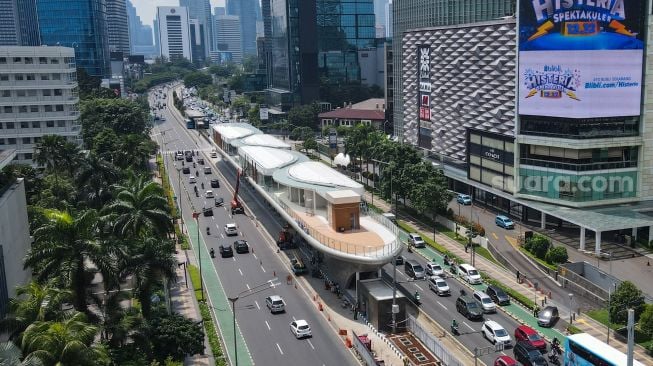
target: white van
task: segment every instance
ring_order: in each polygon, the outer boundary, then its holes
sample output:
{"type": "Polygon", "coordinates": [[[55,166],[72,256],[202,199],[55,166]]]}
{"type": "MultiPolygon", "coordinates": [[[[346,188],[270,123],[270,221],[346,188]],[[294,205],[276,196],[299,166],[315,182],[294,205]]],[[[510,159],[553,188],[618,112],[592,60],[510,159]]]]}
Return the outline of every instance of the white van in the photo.
{"type": "Polygon", "coordinates": [[[458,266],[458,272],[461,277],[467,282],[471,284],[478,284],[482,283],[482,279],[479,272],[472,266],[468,264],[464,263],[458,266]]]}

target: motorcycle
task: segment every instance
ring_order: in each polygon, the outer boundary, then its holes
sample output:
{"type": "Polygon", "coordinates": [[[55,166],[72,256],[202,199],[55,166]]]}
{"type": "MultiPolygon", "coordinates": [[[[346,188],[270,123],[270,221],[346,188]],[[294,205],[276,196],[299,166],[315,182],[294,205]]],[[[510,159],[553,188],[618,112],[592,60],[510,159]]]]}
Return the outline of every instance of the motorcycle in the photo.
{"type": "Polygon", "coordinates": [[[211,258],[215,258],[215,252],[213,248],[210,249],[210,254],[211,258]]]}
{"type": "Polygon", "coordinates": [[[451,263],[448,256],[446,254],[444,257],[444,264],[447,265],[451,265],[451,263]]]}
{"type": "Polygon", "coordinates": [[[415,301],[417,305],[420,305],[421,303],[421,299],[420,295],[418,291],[416,291],[414,295],[415,301]]]}
{"type": "Polygon", "coordinates": [[[196,197],[199,197],[199,194],[196,190],[195,195],[196,193],[196,197]]]}
{"type": "Polygon", "coordinates": [[[196,163],[194,161],[193,163],[193,167],[196,167],[196,163]]]}
{"type": "Polygon", "coordinates": [[[560,347],[559,341],[555,337],[554,340],[552,344],[551,345],[551,349],[547,356],[550,363],[554,364],[555,365],[560,365],[560,356],[562,355],[562,351],[560,347]]]}
{"type": "Polygon", "coordinates": [[[204,184],[202,181],[201,186],[201,188],[204,189],[204,184]]]}
{"type": "Polygon", "coordinates": [[[459,331],[459,327],[457,323],[454,325],[455,324],[451,324],[450,330],[451,328],[451,333],[457,336],[458,335],[460,335],[459,331]]]}
{"type": "Polygon", "coordinates": [[[210,235],[210,227],[206,227],[206,231],[207,235],[210,235]]]}

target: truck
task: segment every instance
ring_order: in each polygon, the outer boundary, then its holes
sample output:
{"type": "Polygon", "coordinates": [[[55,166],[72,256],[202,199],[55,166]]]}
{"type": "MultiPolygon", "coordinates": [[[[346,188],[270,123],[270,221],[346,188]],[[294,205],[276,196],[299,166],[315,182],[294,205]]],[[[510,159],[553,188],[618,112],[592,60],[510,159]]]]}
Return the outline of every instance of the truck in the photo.
{"type": "Polygon", "coordinates": [[[295,275],[299,275],[303,274],[307,272],[307,268],[301,260],[297,257],[296,257],[292,259],[291,260],[291,265],[293,272],[295,275]]]}
{"type": "Polygon", "coordinates": [[[240,203],[238,195],[239,191],[240,183],[240,178],[242,173],[243,172],[239,169],[236,176],[236,185],[231,203],[231,213],[232,215],[237,214],[242,214],[244,213],[244,209],[241,202],[240,203]]]}
{"type": "Polygon", "coordinates": [[[289,224],[286,224],[279,233],[277,244],[279,249],[283,250],[287,249],[296,248],[295,239],[295,232],[289,224]]]}

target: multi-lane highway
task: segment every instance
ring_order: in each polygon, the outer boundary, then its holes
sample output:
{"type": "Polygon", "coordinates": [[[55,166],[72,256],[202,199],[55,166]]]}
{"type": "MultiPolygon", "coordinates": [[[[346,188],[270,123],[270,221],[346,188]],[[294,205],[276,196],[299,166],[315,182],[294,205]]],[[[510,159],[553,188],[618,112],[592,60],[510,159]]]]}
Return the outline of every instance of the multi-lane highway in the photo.
{"type": "MultiPolygon", "coordinates": [[[[238,365],[300,365],[308,363],[318,365],[353,365],[358,363],[347,349],[330,324],[314,306],[302,287],[287,284],[286,279],[289,269],[282,259],[283,253],[276,253],[276,247],[257,222],[265,223],[265,227],[280,227],[275,214],[259,200],[254,199],[249,191],[242,188],[243,200],[257,216],[257,221],[246,215],[231,215],[228,208],[232,195],[231,188],[235,183],[232,169],[219,159],[210,157],[211,146],[192,130],[186,130],[179,115],[168,108],[172,105],[171,90],[167,90],[166,108],[157,111],[166,121],[156,121],[153,134],[165,156],[165,162],[177,197],[180,202],[186,227],[192,238],[196,238],[198,227],[192,217],[193,210],[199,212],[204,208],[213,207],[213,216],[199,215],[200,248],[194,239],[195,253],[201,253],[205,285],[224,340],[227,346],[230,359],[234,365],[236,353],[233,346],[232,312],[225,297],[235,297],[243,292],[236,305],[238,365]],[[221,258],[218,249],[219,245],[226,244],[232,245],[236,239],[246,239],[250,247],[250,254],[234,254],[233,258],[221,258]],[[305,319],[311,327],[313,338],[298,340],[290,333],[289,324],[295,319],[305,319]],[[286,313],[271,314],[265,304],[265,297],[279,294],[286,302],[286,313]],[[179,150],[199,150],[199,156],[205,160],[205,165],[198,164],[196,155],[193,162],[176,161],[173,154],[179,150]],[[238,227],[238,236],[227,237],[223,229],[226,223],[235,223],[238,227]],[[224,207],[215,207],[214,198],[206,198],[204,192],[209,189],[225,201],[224,207]],[[219,179],[220,188],[210,187],[210,179],[219,179]],[[190,166],[190,174],[177,173],[177,169],[190,166]],[[216,258],[212,259],[208,256],[210,248],[215,248],[216,258]],[[212,167],[211,174],[203,174],[204,165],[212,167]],[[197,183],[190,183],[189,175],[197,176],[197,183]],[[272,288],[265,282],[277,278],[272,288]],[[199,197],[195,196],[194,186],[198,187],[199,197]],[[210,227],[210,234],[205,230],[210,227]]],[[[151,94],[151,103],[157,98],[151,94]]]]}

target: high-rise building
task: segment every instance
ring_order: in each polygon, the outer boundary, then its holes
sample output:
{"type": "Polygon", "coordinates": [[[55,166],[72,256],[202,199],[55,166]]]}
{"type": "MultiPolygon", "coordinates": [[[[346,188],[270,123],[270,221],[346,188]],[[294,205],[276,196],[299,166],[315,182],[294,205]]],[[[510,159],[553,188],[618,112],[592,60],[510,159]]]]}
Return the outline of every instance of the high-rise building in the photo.
{"type": "Polygon", "coordinates": [[[261,19],[261,9],[258,0],[227,0],[226,5],[226,11],[228,15],[238,16],[240,20],[240,28],[242,43],[242,49],[243,55],[256,55],[256,28],[257,20],[261,19]]]}
{"type": "Polygon", "coordinates": [[[40,45],[40,39],[37,12],[36,9],[36,0],[0,0],[0,45],[12,45],[35,46],[40,45]]]}
{"type": "Polygon", "coordinates": [[[144,25],[142,22],[130,0],[126,0],[126,4],[129,27],[129,33],[131,50],[131,54],[138,55],[151,55],[158,54],[154,46],[153,37],[153,28],[149,25],[144,25]]]}
{"type": "Polygon", "coordinates": [[[157,43],[160,51],[160,55],[170,60],[185,58],[190,61],[192,61],[189,20],[187,8],[183,7],[176,7],[164,6],[162,7],[157,7],[157,16],[158,36],[157,43]]]}
{"type": "MultiPolygon", "coordinates": [[[[1,182],[0,185],[0,232],[0,316],[4,317],[8,312],[10,298],[16,298],[16,286],[24,286],[30,281],[31,271],[23,267],[23,260],[31,246],[30,230],[28,217],[24,177],[1,182]]],[[[15,150],[3,150],[0,145],[0,170],[11,163],[16,155],[15,150]]]]}
{"type": "Polygon", "coordinates": [[[64,136],[70,141],[81,144],[79,101],[76,77],[75,49],[63,47],[40,47],[2,46],[0,51],[0,128],[0,148],[15,149],[17,153],[16,160],[19,163],[33,164],[33,155],[35,146],[43,135],[55,134],[64,136]]]}
{"type": "MultiPolygon", "coordinates": [[[[552,227],[569,239],[575,238],[579,251],[589,250],[598,258],[605,256],[605,241],[624,244],[614,233],[625,234],[633,240],[649,242],[653,239],[653,219],[649,213],[653,206],[653,136],[650,94],[653,88],[648,79],[652,70],[646,61],[647,42],[651,39],[649,2],[632,2],[618,21],[606,15],[615,10],[599,9],[595,3],[576,2],[569,7],[547,8],[540,2],[520,0],[520,14],[489,20],[484,13],[481,22],[424,27],[420,24],[403,24],[402,38],[398,38],[401,63],[395,63],[395,78],[402,77],[401,90],[395,88],[395,94],[403,95],[401,108],[403,141],[416,147],[439,165],[454,191],[469,194],[474,202],[543,231],[552,227]],[[588,14],[603,11],[606,16],[569,22],[569,14],[588,14]],[[543,31],[539,24],[552,25],[543,31]]],[[[485,8],[469,9],[493,9],[484,1],[485,8]]],[[[396,18],[406,19],[397,11],[396,18]]]]}
{"type": "Polygon", "coordinates": [[[196,65],[200,66],[204,66],[207,59],[206,56],[206,52],[207,46],[205,42],[206,40],[204,36],[205,34],[205,28],[203,23],[196,19],[189,19],[190,37],[192,60],[196,65]]]}
{"type": "Polygon", "coordinates": [[[83,68],[91,76],[105,77],[109,75],[109,53],[107,29],[107,23],[106,4],[105,0],[69,0],[65,1],[55,0],[37,0],[38,18],[42,44],[50,46],[64,46],[74,48],[77,67],[83,68]]]}
{"type": "Polygon", "coordinates": [[[385,9],[386,7],[385,14],[385,28],[386,32],[385,37],[387,38],[391,38],[393,34],[393,4],[392,0],[389,1],[389,2],[385,4],[385,9]]]}
{"type": "MultiPolygon", "coordinates": [[[[376,20],[375,26],[377,26],[377,30],[379,26],[382,26],[384,33],[387,28],[387,7],[390,0],[373,0],[374,6],[375,22],[376,20]]],[[[376,38],[381,38],[385,37],[385,32],[382,36],[376,38]]]]}
{"type": "Polygon", "coordinates": [[[402,141],[403,137],[403,101],[404,97],[402,91],[403,78],[401,70],[402,52],[402,39],[406,30],[427,27],[472,23],[495,19],[516,14],[516,0],[472,0],[464,1],[438,0],[394,0],[392,14],[393,18],[392,22],[394,78],[394,99],[387,104],[389,109],[393,109],[394,134],[402,141]]]}
{"type": "Polygon", "coordinates": [[[242,43],[240,21],[239,17],[230,15],[220,15],[215,17],[217,40],[217,51],[219,51],[221,62],[230,61],[236,63],[241,63],[243,54],[242,51],[242,43]]]}
{"type": "Polygon", "coordinates": [[[127,13],[126,0],[114,0],[107,2],[107,24],[109,47],[111,52],[117,51],[122,52],[125,56],[130,54],[131,50],[129,28],[129,21],[127,13]]]}
{"type": "Polygon", "coordinates": [[[205,60],[208,56],[213,43],[213,33],[211,9],[210,0],[179,0],[180,6],[188,8],[189,18],[192,19],[197,19],[204,30],[204,38],[202,43],[206,45],[204,58],[205,60]]]}

